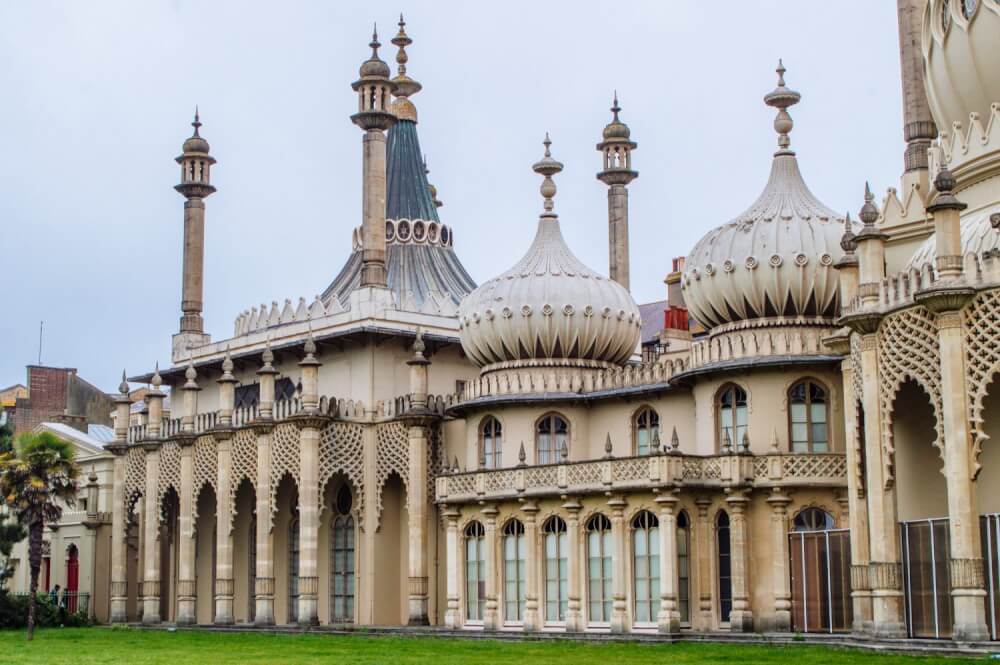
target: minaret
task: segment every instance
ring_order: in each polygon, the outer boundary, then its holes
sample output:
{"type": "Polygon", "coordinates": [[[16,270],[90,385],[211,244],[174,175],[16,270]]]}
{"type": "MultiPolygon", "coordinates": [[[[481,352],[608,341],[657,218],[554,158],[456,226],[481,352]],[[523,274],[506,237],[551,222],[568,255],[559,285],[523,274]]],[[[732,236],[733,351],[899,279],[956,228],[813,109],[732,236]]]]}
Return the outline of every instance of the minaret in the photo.
{"type": "Polygon", "coordinates": [[[386,139],[385,132],[397,121],[390,108],[392,95],[395,86],[389,78],[390,73],[388,65],[378,57],[379,44],[376,31],[369,46],[373,49],[371,57],[360,66],[359,79],[351,85],[359,96],[358,112],[351,116],[351,120],[365,132],[363,140],[363,210],[361,286],[387,287],[386,257],[386,139]]]}
{"type": "Polygon", "coordinates": [[[202,125],[196,108],[193,124],[194,134],[184,142],[181,155],[175,159],[181,166],[181,182],[174,188],[185,197],[182,293],[182,316],[180,320],[179,335],[175,336],[174,354],[188,347],[206,343],[208,339],[204,332],[203,318],[204,242],[205,198],[217,190],[210,183],[210,170],[216,160],[209,155],[209,143],[198,133],[202,125]]]}
{"type": "Polygon", "coordinates": [[[925,193],[927,189],[928,150],[932,140],[937,137],[937,129],[930,111],[923,79],[924,65],[921,43],[922,19],[927,0],[897,0],[903,105],[904,139],[907,145],[904,155],[904,179],[921,183],[925,193]]]}
{"type": "Polygon", "coordinates": [[[637,172],[631,169],[631,151],[637,147],[636,143],[630,140],[630,129],[619,120],[620,109],[616,92],[612,106],[613,120],[603,129],[603,139],[596,147],[603,155],[603,170],[595,176],[608,186],[609,248],[609,277],[629,290],[628,195],[627,185],[638,176],[637,172]]]}

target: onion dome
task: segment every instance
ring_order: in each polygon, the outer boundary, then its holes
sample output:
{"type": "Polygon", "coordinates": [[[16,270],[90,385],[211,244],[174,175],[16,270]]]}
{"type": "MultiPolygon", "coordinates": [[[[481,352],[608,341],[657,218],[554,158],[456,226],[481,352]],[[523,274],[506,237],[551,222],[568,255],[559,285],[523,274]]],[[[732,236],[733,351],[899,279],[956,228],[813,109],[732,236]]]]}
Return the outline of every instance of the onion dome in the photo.
{"type": "Polygon", "coordinates": [[[361,79],[372,78],[390,78],[390,69],[387,63],[380,59],[378,55],[378,48],[382,45],[378,40],[376,26],[373,30],[372,41],[368,44],[372,49],[372,53],[369,59],[363,62],[359,69],[359,76],[361,79]]]}
{"type": "Polygon", "coordinates": [[[202,125],[199,115],[197,106],[193,123],[191,123],[194,129],[194,134],[183,143],[182,150],[185,154],[194,152],[203,153],[207,153],[211,150],[209,144],[205,139],[200,136],[199,130],[202,125]]]}
{"type": "MultiPolygon", "coordinates": [[[[995,206],[989,209],[968,214],[961,219],[960,230],[961,252],[962,256],[972,253],[980,256],[986,252],[1000,248],[1000,206],[995,206]]],[[[914,269],[920,270],[926,265],[934,266],[936,257],[936,237],[932,234],[920,246],[910,259],[907,265],[907,270],[914,269]]]]}
{"type": "Polygon", "coordinates": [[[997,38],[1000,33],[1000,5],[991,0],[930,0],[925,7],[921,40],[925,64],[925,86],[930,109],[939,130],[943,133],[951,133],[954,122],[960,122],[965,133],[970,125],[970,114],[975,113],[985,123],[990,117],[991,105],[1000,101],[1000,60],[997,56],[997,38]]]}
{"type": "Polygon", "coordinates": [[[514,267],[485,283],[468,295],[459,306],[460,334],[464,350],[475,363],[484,368],[501,363],[557,364],[585,367],[601,367],[624,364],[638,345],[641,323],[639,310],[627,291],[617,283],[593,271],[576,258],[563,239],[557,214],[553,212],[553,198],[557,190],[552,177],[564,167],[551,157],[549,139],[546,135],[544,158],[532,166],[544,179],[540,190],[544,200],[544,211],[540,216],[534,241],[524,256],[514,267]]]}
{"type": "Polygon", "coordinates": [[[707,327],[765,317],[835,317],[838,303],[838,278],[834,265],[844,253],[841,244],[846,220],[819,201],[811,192],[802,178],[795,153],[789,149],[793,122],[786,109],[800,100],[800,94],[786,87],[783,77],[785,69],[779,60],[777,88],[763,98],[766,104],[779,110],[773,125],[779,136],[779,149],[774,155],[769,179],[761,195],[749,208],[729,222],[711,231],[700,240],[687,256],[681,282],[685,301],[694,318],[707,327]]]}
{"type": "Polygon", "coordinates": [[[613,112],[613,120],[603,129],[603,139],[630,139],[630,130],[626,124],[622,123],[619,119],[619,113],[621,109],[619,105],[616,91],[614,92],[613,105],[610,110],[613,112]]]}

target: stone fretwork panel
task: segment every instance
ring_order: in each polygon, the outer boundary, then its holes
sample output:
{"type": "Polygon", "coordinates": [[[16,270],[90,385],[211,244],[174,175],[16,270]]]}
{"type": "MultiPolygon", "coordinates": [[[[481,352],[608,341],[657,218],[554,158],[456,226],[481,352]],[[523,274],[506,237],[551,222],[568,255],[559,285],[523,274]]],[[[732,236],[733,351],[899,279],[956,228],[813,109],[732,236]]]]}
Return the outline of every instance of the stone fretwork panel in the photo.
{"type": "Polygon", "coordinates": [[[231,447],[232,469],[232,474],[230,486],[230,505],[236,506],[236,495],[240,486],[244,480],[249,481],[252,487],[256,490],[257,484],[257,435],[253,429],[240,429],[233,435],[231,447]]]}
{"type": "Polygon", "coordinates": [[[980,293],[963,311],[963,318],[965,341],[966,388],[968,397],[969,418],[972,426],[972,446],[973,464],[971,469],[973,478],[977,476],[981,467],[979,459],[985,435],[983,430],[984,420],[984,402],[993,375],[1000,370],[1000,290],[993,290],[980,293]]]}
{"type": "Polygon", "coordinates": [[[207,484],[216,490],[218,477],[217,466],[217,457],[214,437],[207,435],[198,437],[195,443],[193,456],[192,511],[193,519],[197,520],[198,497],[203,487],[207,484]]]}
{"type": "Polygon", "coordinates": [[[300,440],[299,429],[293,424],[280,424],[274,428],[271,444],[270,494],[271,518],[273,524],[273,518],[277,508],[277,494],[280,481],[285,475],[289,475],[298,486],[300,482],[300,440]]]}
{"type": "Polygon", "coordinates": [[[125,486],[124,499],[126,503],[126,508],[130,509],[138,498],[144,493],[146,470],[145,454],[141,446],[132,446],[125,454],[125,486]]]}
{"type": "Polygon", "coordinates": [[[391,422],[376,426],[376,456],[377,514],[381,516],[382,508],[382,489],[385,482],[392,473],[398,474],[405,486],[409,489],[409,440],[407,428],[401,422],[391,422]]]}
{"type": "Polygon", "coordinates": [[[166,441],[160,448],[160,461],[158,483],[157,501],[161,508],[161,520],[163,516],[163,497],[171,487],[180,495],[181,485],[180,470],[181,462],[181,452],[180,447],[176,442],[166,441]]]}
{"type": "Polygon", "coordinates": [[[331,477],[338,473],[344,474],[352,484],[359,512],[363,509],[364,487],[364,426],[352,423],[328,423],[321,432],[319,447],[319,488],[323,488],[331,477]]]}

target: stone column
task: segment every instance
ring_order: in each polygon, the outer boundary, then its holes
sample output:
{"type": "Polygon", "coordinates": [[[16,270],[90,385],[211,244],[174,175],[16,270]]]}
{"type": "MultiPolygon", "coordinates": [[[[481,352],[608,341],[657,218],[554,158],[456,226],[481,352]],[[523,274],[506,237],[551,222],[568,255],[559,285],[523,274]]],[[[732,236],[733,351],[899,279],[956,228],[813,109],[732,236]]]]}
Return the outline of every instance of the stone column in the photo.
{"type": "Polygon", "coordinates": [[[713,625],[712,604],[712,591],[715,587],[711,579],[711,559],[713,550],[712,541],[712,528],[707,511],[712,502],[706,497],[698,497],[695,502],[697,513],[697,530],[696,534],[697,544],[696,552],[699,599],[699,609],[701,625],[701,630],[711,630],[713,625]]]}
{"type": "Polygon", "coordinates": [[[897,0],[904,121],[904,139],[907,145],[904,157],[905,179],[923,185],[922,189],[926,192],[928,161],[927,152],[933,139],[937,138],[937,130],[929,106],[924,85],[923,59],[921,48],[921,27],[927,0],[897,0]]]}
{"type": "Polygon", "coordinates": [[[458,523],[461,513],[455,506],[442,506],[442,514],[446,521],[446,565],[447,607],[445,615],[445,626],[450,629],[457,629],[462,627],[462,617],[460,609],[460,585],[461,555],[458,523]]]}
{"type": "Polygon", "coordinates": [[[749,590],[749,548],[746,510],[749,506],[749,499],[743,491],[738,490],[730,492],[726,499],[730,514],[730,528],[732,571],[732,611],[730,615],[730,631],[735,632],[753,632],[753,617],[750,605],[749,590]]]}
{"type": "Polygon", "coordinates": [[[196,594],[195,571],[196,562],[193,508],[194,497],[193,476],[193,449],[196,438],[192,435],[177,438],[181,451],[180,468],[180,486],[179,543],[177,594],[178,604],[177,625],[192,625],[197,622],[196,609],[196,594]]]}
{"type": "Polygon", "coordinates": [[[787,495],[783,494],[780,488],[773,488],[772,493],[767,499],[772,508],[771,522],[772,550],[772,566],[774,605],[774,631],[779,632],[790,632],[792,627],[791,614],[791,597],[789,561],[789,518],[787,508],[791,500],[787,495]]]}
{"type": "Polygon", "coordinates": [[[300,478],[301,484],[299,488],[299,542],[300,546],[298,619],[300,626],[318,625],[318,555],[319,499],[318,474],[319,460],[319,421],[303,421],[300,427],[300,478]]]}
{"type": "Polygon", "coordinates": [[[608,189],[609,241],[609,276],[628,290],[630,281],[629,258],[628,225],[628,192],[625,184],[612,184],[608,189]]]}
{"type": "MultiPolygon", "coordinates": [[[[142,623],[149,625],[160,623],[159,575],[160,569],[158,535],[160,521],[158,513],[159,442],[151,440],[144,442],[146,475],[143,528],[144,556],[143,566],[144,570],[141,595],[143,607],[142,623]]],[[[152,418],[148,427],[153,427],[152,418]]]]}
{"type": "Polygon", "coordinates": [[[371,128],[366,130],[363,139],[363,208],[364,222],[362,232],[363,236],[362,269],[361,286],[387,286],[387,274],[385,261],[386,251],[385,219],[386,201],[386,157],[387,139],[381,128],[371,128]]]}
{"type": "Polygon", "coordinates": [[[267,422],[255,423],[257,450],[256,532],[253,536],[256,540],[255,601],[254,625],[263,626],[274,625],[274,595],[275,591],[274,568],[273,536],[270,500],[271,494],[271,452],[273,425],[267,422]]]}
{"type": "Polygon", "coordinates": [[[497,587],[498,580],[497,559],[498,555],[497,546],[497,519],[498,511],[495,505],[488,504],[481,511],[484,517],[485,543],[485,604],[483,622],[485,631],[493,631],[498,630],[500,626],[497,587]]]}
{"type": "Polygon", "coordinates": [[[631,626],[631,613],[627,605],[626,600],[626,534],[624,511],[627,505],[625,499],[620,494],[609,499],[608,504],[611,514],[613,548],[612,553],[612,585],[613,603],[611,621],[611,632],[616,633],[625,633],[629,631],[631,626]]]}
{"type": "Polygon", "coordinates": [[[862,469],[864,462],[859,458],[861,433],[858,418],[858,408],[860,396],[855,394],[854,383],[854,366],[849,356],[842,361],[844,396],[845,430],[847,469],[848,524],[850,532],[851,554],[851,593],[853,608],[853,632],[860,634],[870,633],[872,626],[872,600],[868,573],[870,561],[868,516],[865,498],[866,493],[862,469]]]}
{"type": "Polygon", "coordinates": [[[539,610],[539,558],[537,514],[539,510],[537,503],[527,500],[520,508],[525,514],[524,522],[526,545],[525,613],[523,623],[523,631],[528,632],[540,631],[541,625],[539,610]]]}
{"type": "Polygon", "coordinates": [[[215,431],[217,458],[217,501],[215,595],[215,610],[214,623],[218,625],[230,625],[234,623],[233,603],[234,593],[233,554],[233,508],[231,504],[232,462],[231,442],[232,430],[227,429],[215,431]]]}
{"type": "Polygon", "coordinates": [[[567,599],[566,632],[580,632],[584,630],[581,602],[582,593],[581,584],[581,569],[582,561],[580,551],[580,528],[579,513],[582,508],[581,504],[574,498],[570,497],[561,506],[566,510],[567,536],[568,547],[567,554],[567,566],[568,570],[567,581],[568,586],[567,599]]]}
{"type": "Polygon", "coordinates": [[[660,564],[659,568],[661,601],[657,620],[659,632],[672,634],[680,632],[680,617],[677,594],[678,585],[677,550],[677,532],[675,510],[677,498],[673,491],[660,492],[656,500],[659,505],[659,526],[660,564]]]}
{"type": "Polygon", "coordinates": [[[408,567],[409,607],[408,625],[415,626],[429,625],[428,609],[427,518],[428,503],[427,490],[428,484],[427,451],[429,445],[425,421],[421,419],[412,419],[408,429],[409,457],[409,472],[410,480],[407,490],[409,557],[408,567]]]}
{"type": "Polygon", "coordinates": [[[867,492],[871,558],[868,581],[872,596],[872,631],[874,636],[882,638],[903,638],[907,636],[903,616],[903,593],[894,491],[891,483],[886,482],[883,451],[876,343],[877,337],[874,330],[861,336],[862,382],[865,417],[867,492]]]}
{"type": "Polygon", "coordinates": [[[124,441],[116,442],[114,448],[109,447],[115,455],[113,465],[113,479],[111,576],[111,607],[110,622],[114,623],[127,623],[127,588],[126,499],[124,490],[126,469],[125,456],[126,447],[124,441]]]}

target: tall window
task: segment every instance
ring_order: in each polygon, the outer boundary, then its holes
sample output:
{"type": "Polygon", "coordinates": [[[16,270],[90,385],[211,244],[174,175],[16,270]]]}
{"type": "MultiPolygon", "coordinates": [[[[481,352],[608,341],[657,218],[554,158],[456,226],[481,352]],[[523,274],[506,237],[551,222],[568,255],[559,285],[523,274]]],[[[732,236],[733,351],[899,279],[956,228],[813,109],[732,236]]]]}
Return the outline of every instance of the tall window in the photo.
{"type": "Polygon", "coordinates": [[[833,516],[821,509],[812,507],[804,509],[795,515],[793,522],[794,531],[818,531],[835,529],[835,522],[833,516]]]}
{"type": "Polygon", "coordinates": [[[332,518],[330,533],[331,571],[331,609],[330,614],[332,623],[353,623],[354,613],[355,579],[355,543],[354,522],[351,510],[353,501],[351,491],[347,485],[342,485],[337,494],[335,505],[336,513],[332,518]]]}
{"type": "Polygon", "coordinates": [[[639,410],[635,415],[634,422],[635,451],[637,455],[648,455],[652,450],[652,442],[657,438],[659,431],[659,417],[656,411],[648,407],[639,410]]]}
{"type": "Polygon", "coordinates": [[[734,384],[728,384],[719,392],[717,400],[717,412],[719,428],[719,447],[723,448],[727,441],[736,449],[740,444],[746,432],[747,422],[747,395],[744,389],[734,384]]]}
{"type": "Polygon", "coordinates": [[[545,622],[560,622],[565,621],[568,602],[568,569],[567,554],[568,550],[567,529],[565,522],[560,517],[553,517],[547,521],[543,527],[545,554],[545,622]]]}
{"type": "Polygon", "coordinates": [[[506,524],[503,531],[504,563],[504,617],[506,621],[523,621],[525,606],[525,572],[526,546],[524,526],[520,521],[513,519],[506,524]]]}
{"type": "Polygon", "coordinates": [[[502,427],[500,422],[492,416],[489,416],[483,420],[480,432],[480,459],[482,468],[489,469],[493,469],[500,468],[501,464],[502,442],[502,427]]]}
{"type": "Polygon", "coordinates": [[[483,621],[485,602],[485,531],[481,522],[473,521],[465,529],[465,543],[466,557],[465,564],[466,586],[466,620],[471,621],[483,621]]]}
{"type": "Polygon", "coordinates": [[[827,408],[827,394],[825,388],[817,382],[807,379],[794,384],[788,394],[789,407],[790,435],[792,451],[801,453],[812,452],[822,453],[829,452],[827,408]]]}
{"type": "Polygon", "coordinates": [[[731,553],[730,532],[730,521],[728,515],[724,511],[719,513],[716,522],[717,530],[718,578],[720,621],[728,623],[732,609],[731,553]]]}
{"type": "Polygon", "coordinates": [[[536,428],[536,455],[538,464],[556,463],[560,459],[563,446],[569,444],[568,438],[569,430],[567,421],[561,416],[557,414],[548,414],[538,421],[536,428]]]}
{"type": "Polygon", "coordinates": [[[676,524],[677,534],[678,605],[681,623],[690,623],[690,521],[687,513],[682,511],[678,516],[676,524]]]}
{"type": "Polygon", "coordinates": [[[656,621],[660,599],[660,584],[659,569],[660,565],[659,526],[657,517],[648,511],[642,511],[632,520],[633,538],[633,565],[635,608],[635,620],[639,623],[652,623],[656,621]]]}
{"type": "Polygon", "coordinates": [[[296,515],[291,521],[289,526],[288,543],[288,616],[289,623],[295,623],[298,619],[299,575],[300,546],[299,537],[299,519],[296,515]]]}
{"type": "Polygon", "coordinates": [[[610,521],[606,516],[599,514],[591,518],[587,524],[588,585],[588,621],[601,623],[610,622],[613,596],[612,589],[612,529],[610,521]]]}

